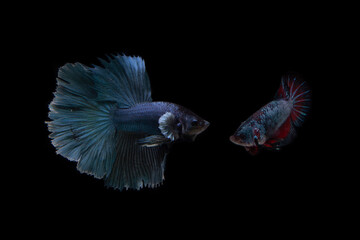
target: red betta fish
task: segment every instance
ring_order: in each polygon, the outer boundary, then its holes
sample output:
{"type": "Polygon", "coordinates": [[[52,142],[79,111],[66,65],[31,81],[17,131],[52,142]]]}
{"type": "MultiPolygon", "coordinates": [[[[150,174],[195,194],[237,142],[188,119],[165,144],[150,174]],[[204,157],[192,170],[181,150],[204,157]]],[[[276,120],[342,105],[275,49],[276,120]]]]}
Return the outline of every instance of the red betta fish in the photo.
{"type": "Polygon", "coordinates": [[[230,141],[245,148],[249,153],[253,155],[257,154],[259,148],[266,148],[274,150],[278,150],[292,141],[296,135],[295,127],[299,127],[305,119],[310,107],[310,91],[305,82],[292,75],[286,75],[282,78],[280,87],[275,95],[275,99],[261,108],[240,125],[234,134],[230,137],[230,141]]]}

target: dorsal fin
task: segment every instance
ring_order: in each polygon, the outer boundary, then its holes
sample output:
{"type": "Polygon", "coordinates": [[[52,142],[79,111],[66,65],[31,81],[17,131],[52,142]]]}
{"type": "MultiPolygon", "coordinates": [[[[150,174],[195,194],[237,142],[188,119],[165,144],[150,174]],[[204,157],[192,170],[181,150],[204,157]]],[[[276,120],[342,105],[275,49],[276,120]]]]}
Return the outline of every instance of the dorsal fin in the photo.
{"type": "Polygon", "coordinates": [[[92,73],[98,94],[99,101],[106,101],[117,102],[120,108],[129,108],[138,103],[145,102],[152,102],[151,93],[150,82],[145,68],[145,64],[142,58],[138,57],[131,57],[119,55],[113,55],[112,57],[108,57],[108,61],[102,59],[98,59],[104,67],[94,65],[94,68],[89,68],[92,73]]]}

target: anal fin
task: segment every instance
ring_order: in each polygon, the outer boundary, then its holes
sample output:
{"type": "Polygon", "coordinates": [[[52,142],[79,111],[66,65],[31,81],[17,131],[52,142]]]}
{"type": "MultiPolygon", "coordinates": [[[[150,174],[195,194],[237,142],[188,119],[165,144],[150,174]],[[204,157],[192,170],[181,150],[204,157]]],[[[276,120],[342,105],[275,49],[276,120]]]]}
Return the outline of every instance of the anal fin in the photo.
{"type": "Polygon", "coordinates": [[[167,145],[156,146],[152,147],[143,147],[138,144],[138,140],[145,137],[143,134],[132,134],[119,132],[119,140],[116,149],[116,157],[110,173],[105,177],[105,185],[121,190],[126,189],[139,189],[145,187],[156,187],[162,183],[164,179],[164,172],[167,149],[167,145]]]}

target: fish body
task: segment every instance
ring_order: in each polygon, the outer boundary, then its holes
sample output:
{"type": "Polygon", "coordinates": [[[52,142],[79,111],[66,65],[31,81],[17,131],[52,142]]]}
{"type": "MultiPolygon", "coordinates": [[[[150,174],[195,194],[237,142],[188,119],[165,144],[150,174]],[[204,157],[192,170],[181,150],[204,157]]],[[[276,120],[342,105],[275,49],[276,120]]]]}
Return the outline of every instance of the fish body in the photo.
{"type": "Polygon", "coordinates": [[[300,126],[305,119],[310,108],[310,91],[305,82],[296,78],[296,76],[283,76],[280,87],[276,95],[274,100],[270,102],[261,108],[240,125],[234,134],[230,137],[230,141],[238,145],[242,146],[253,155],[258,153],[259,148],[265,148],[278,150],[292,141],[296,135],[296,131],[295,128],[300,126]]]}
{"type": "Polygon", "coordinates": [[[188,109],[176,104],[168,102],[146,102],[137,104],[130,108],[126,109],[115,109],[112,114],[112,117],[114,124],[119,131],[131,133],[141,133],[149,135],[163,135],[166,142],[169,140],[173,141],[189,137],[195,138],[198,134],[205,130],[210,123],[204,120],[188,109]]]}
{"type": "Polygon", "coordinates": [[[145,69],[145,62],[139,57],[130,57],[118,55],[110,57],[106,60],[100,59],[102,66],[89,67],[79,63],[65,65],[59,69],[57,80],[57,88],[50,106],[48,128],[51,134],[49,136],[58,153],[69,160],[77,162],[77,169],[82,172],[105,180],[105,185],[119,190],[128,189],[139,189],[143,187],[157,187],[163,182],[166,156],[170,145],[179,140],[186,139],[193,140],[208,127],[209,123],[188,109],[177,104],[166,102],[153,102],[151,96],[150,82],[145,69]]]}

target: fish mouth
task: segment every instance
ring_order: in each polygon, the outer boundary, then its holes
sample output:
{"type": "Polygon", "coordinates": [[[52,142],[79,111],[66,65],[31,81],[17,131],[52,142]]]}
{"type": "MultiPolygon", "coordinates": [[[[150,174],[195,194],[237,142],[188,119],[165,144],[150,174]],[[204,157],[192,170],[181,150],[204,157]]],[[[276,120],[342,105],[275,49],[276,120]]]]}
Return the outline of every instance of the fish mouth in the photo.
{"type": "Polygon", "coordinates": [[[233,136],[230,136],[229,140],[233,143],[237,145],[243,146],[242,145],[240,141],[236,136],[232,135],[233,136]]]}
{"type": "Polygon", "coordinates": [[[210,124],[208,121],[204,120],[204,124],[202,127],[201,133],[202,132],[208,128],[210,124]]]}
{"type": "Polygon", "coordinates": [[[204,120],[204,123],[200,130],[197,134],[199,134],[203,132],[209,127],[210,123],[208,121],[204,120]]]}
{"type": "Polygon", "coordinates": [[[243,142],[243,140],[242,142],[240,138],[234,135],[230,136],[229,140],[233,143],[240,146],[246,147],[250,147],[253,145],[246,143],[243,142]]]}

